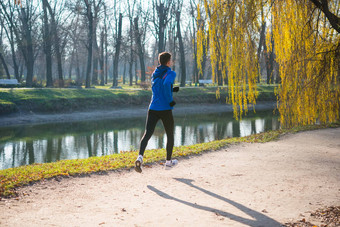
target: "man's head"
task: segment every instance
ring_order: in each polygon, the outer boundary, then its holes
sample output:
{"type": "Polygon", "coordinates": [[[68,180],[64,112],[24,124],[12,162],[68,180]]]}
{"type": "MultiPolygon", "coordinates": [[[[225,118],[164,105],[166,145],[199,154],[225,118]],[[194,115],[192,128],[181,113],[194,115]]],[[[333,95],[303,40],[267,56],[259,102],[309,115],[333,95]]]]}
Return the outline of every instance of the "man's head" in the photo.
{"type": "Polygon", "coordinates": [[[165,66],[169,66],[169,64],[171,60],[171,54],[167,52],[163,52],[159,54],[158,59],[158,60],[160,64],[165,66]]]}

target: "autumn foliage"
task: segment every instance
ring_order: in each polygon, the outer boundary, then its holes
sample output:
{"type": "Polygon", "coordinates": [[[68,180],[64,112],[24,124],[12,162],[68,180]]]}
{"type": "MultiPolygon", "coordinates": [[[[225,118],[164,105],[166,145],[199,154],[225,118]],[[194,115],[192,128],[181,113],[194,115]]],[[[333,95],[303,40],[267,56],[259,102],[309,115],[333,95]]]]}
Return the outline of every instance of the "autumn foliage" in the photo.
{"type": "MultiPolygon", "coordinates": [[[[263,20],[270,24],[266,37],[266,44],[269,50],[274,52],[279,68],[280,83],[277,92],[277,106],[280,113],[280,119],[283,127],[320,123],[333,122],[339,119],[340,95],[340,59],[340,35],[329,22],[324,13],[309,0],[274,0],[270,1],[256,0],[204,0],[198,8],[198,24],[197,41],[198,45],[197,56],[198,67],[201,69],[203,50],[198,47],[205,43],[209,46],[213,77],[215,73],[214,67],[218,67],[222,72],[224,77],[228,77],[229,93],[229,98],[234,108],[234,115],[237,119],[247,112],[247,105],[256,103],[257,91],[256,79],[259,73],[259,61],[256,51],[259,44],[259,33],[263,20]],[[201,25],[205,23],[209,26],[201,25]]],[[[329,11],[339,12],[339,1],[331,0],[327,2],[329,11]]]]}

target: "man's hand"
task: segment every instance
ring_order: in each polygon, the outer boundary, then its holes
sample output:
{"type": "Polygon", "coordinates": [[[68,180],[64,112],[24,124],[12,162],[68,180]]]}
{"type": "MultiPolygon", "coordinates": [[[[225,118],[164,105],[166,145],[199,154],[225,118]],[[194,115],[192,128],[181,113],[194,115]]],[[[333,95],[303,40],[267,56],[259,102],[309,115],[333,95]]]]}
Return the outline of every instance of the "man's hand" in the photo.
{"type": "Polygon", "coordinates": [[[179,87],[174,87],[173,90],[173,92],[178,92],[179,91],[179,87]]]}
{"type": "Polygon", "coordinates": [[[175,100],[174,102],[173,100],[170,104],[171,107],[175,106],[176,104],[175,100]]]}

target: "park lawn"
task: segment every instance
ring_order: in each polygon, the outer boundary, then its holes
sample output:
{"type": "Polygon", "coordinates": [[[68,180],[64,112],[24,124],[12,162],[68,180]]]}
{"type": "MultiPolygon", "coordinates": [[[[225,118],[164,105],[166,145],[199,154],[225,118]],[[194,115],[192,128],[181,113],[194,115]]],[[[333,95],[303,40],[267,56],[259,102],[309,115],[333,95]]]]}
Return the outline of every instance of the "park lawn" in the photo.
{"type": "MultiPolygon", "coordinates": [[[[81,176],[81,175],[113,170],[130,168],[134,166],[134,162],[137,156],[137,151],[127,151],[122,153],[98,157],[91,157],[86,159],[64,160],[52,163],[35,164],[2,170],[0,170],[0,197],[8,197],[17,195],[15,189],[22,186],[31,184],[35,182],[56,177],[69,176],[81,176]]],[[[281,135],[288,133],[295,133],[300,131],[320,129],[330,127],[340,127],[340,122],[332,124],[308,126],[303,126],[290,129],[283,129],[256,134],[245,137],[235,138],[230,138],[204,143],[187,146],[174,147],[173,157],[180,157],[199,154],[206,152],[220,149],[228,146],[229,145],[244,142],[252,143],[253,142],[267,142],[276,139],[281,135]]],[[[165,160],[164,159],[165,149],[154,149],[152,150],[148,150],[144,158],[145,163],[153,163],[165,160]]]]}
{"type": "MultiPolygon", "coordinates": [[[[0,114],[4,114],[13,113],[18,111],[49,112],[60,112],[77,110],[98,109],[102,109],[125,105],[138,105],[145,104],[149,102],[152,94],[150,90],[134,89],[109,89],[109,86],[99,86],[94,89],[81,89],[59,88],[14,88],[10,89],[6,88],[0,89],[0,114]]],[[[217,87],[206,86],[208,87],[191,87],[181,88],[179,93],[174,94],[174,99],[179,103],[224,103],[228,94],[227,87],[222,87],[221,91],[220,100],[216,99],[216,93],[217,87]]],[[[258,85],[259,95],[257,101],[276,101],[276,97],[274,93],[275,86],[267,85],[258,85]]]]}
{"type": "Polygon", "coordinates": [[[138,90],[127,90],[117,89],[113,90],[105,89],[71,89],[47,88],[39,89],[35,88],[31,89],[21,88],[16,89],[0,89],[0,111],[3,104],[4,106],[6,102],[13,104],[19,109],[40,112],[59,112],[73,110],[82,110],[92,108],[101,108],[108,107],[112,105],[121,105],[137,103],[142,103],[144,99],[149,99],[151,95],[150,91],[138,90]]]}

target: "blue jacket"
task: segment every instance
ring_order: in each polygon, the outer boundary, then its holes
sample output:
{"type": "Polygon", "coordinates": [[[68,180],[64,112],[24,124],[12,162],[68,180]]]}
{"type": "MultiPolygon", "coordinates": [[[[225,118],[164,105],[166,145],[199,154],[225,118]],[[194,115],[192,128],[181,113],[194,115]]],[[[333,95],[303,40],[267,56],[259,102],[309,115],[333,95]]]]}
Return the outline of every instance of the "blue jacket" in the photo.
{"type": "Polygon", "coordinates": [[[172,94],[173,92],[173,85],[176,75],[177,74],[168,67],[163,65],[159,65],[153,73],[152,76],[152,98],[149,107],[150,110],[162,111],[163,110],[171,110],[174,108],[170,106],[170,104],[173,100],[172,94]]]}

